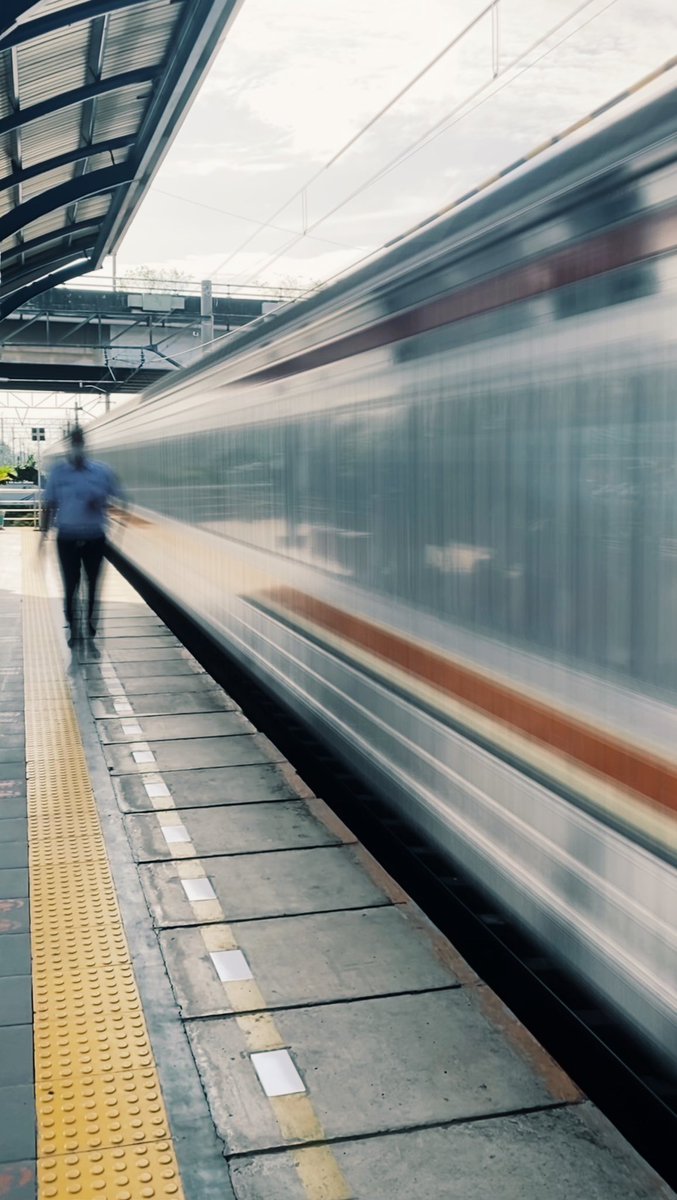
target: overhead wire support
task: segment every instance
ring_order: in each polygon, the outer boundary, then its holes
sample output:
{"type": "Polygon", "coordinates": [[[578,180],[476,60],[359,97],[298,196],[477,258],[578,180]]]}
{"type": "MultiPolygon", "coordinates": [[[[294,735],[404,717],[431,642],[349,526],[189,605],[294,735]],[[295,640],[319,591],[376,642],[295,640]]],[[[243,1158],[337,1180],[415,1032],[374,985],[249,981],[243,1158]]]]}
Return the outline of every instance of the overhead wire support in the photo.
{"type": "Polygon", "coordinates": [[[500,71],[500,25],[499,6],[500,0],[494,0],[491,11],[492,39],[491,45],[492,57],[492,77],[496,80],[500,71]]]}
{"type": "MultiPolygon", "coordinates": [[[[459,104],[386,164],[375,172],[328,211],[308,226],[307,233],[311,233],[321,224],[333,216],[364,191],[385,177],[453,125],[459,122],[503,88],[512,82],[512,78],[505,79],[494,91],[484,95],[496,80],[492,78],[481,85],[459,104]]],[[[584,0],[573,11],[559,21],[501,68],[496,79],[502,79],[541,46],[593,4],[597,0],[584,0]]],[[[615,4],[618,0],[610,0],[606,5],[573,30],[569,32],[554,45],[547,48],[534,62],[527,62],[517,74],[523,74],[615,4]]],[[[273,255],[259,264],[241,282],[245,284],[272,265],[288,250],[298,243],[306,235],[298,234],[295,240],[284,246],[273,255]]],[[[484,16],[493,10],[493,3],[484,12],[484,16]]]]}

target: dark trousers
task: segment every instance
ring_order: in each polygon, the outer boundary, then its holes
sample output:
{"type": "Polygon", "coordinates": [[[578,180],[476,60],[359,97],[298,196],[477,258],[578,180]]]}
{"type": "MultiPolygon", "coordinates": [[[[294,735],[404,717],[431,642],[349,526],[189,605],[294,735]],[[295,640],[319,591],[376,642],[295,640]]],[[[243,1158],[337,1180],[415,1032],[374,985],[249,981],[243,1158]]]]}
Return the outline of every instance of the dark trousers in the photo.
{"type": "Polygon", "coordinates": [[[63,581],[65,602],[65,617],[72,630],[74,623],[74,598],[80,582],[81,567],[84,568],[88,584],[88,617],[90,622],[95,623],[96,613],[97,585],[106,546],[105,537],[78,540],[57,536],[57,548],[63,581]]]}

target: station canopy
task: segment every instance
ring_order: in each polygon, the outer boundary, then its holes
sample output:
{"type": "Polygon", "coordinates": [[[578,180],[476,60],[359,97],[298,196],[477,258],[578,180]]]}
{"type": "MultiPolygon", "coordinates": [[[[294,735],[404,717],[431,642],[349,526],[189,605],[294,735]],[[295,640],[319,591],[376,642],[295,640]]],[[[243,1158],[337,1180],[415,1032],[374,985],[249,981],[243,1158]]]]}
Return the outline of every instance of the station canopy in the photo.
{"type": "Polygon", "coordinates": [[[0,319],[41,292],[98,267],[119,245],[242,0],[0,0],[0,319]]]}

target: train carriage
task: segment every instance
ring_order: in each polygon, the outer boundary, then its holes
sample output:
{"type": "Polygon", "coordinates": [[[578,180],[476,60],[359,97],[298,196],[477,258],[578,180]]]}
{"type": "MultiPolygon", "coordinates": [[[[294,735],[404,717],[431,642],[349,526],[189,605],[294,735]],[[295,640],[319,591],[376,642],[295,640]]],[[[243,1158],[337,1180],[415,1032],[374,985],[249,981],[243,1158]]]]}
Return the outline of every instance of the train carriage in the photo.
{"type": "Polygon", "coordinates": [[[672,92],[421,228],[339,282],[230,336],[198,364],[173,376],[91,427],[91,450],[117,469],[134,503],[129,518],[110,534],[120,552],[321,734],[428,838],[471,874],[677,1066],[677,407],[677,92],[672,92]]]}

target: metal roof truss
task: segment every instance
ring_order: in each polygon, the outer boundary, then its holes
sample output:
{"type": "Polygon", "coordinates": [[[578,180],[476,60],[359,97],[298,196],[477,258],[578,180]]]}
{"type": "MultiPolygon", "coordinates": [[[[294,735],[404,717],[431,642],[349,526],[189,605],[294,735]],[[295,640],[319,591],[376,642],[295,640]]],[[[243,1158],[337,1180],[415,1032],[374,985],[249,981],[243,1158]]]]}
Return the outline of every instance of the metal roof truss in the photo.
{"type": "Polygon", "coordinates": [[[0,8],[0,68],[4,68],[4,97],[0,88],[0,319],[38,293],[99,266],[121,241],[242,0],[56,0],[4,0],[0,8]],[[92,210],[92,198],[104,199],[92,210]]]}

